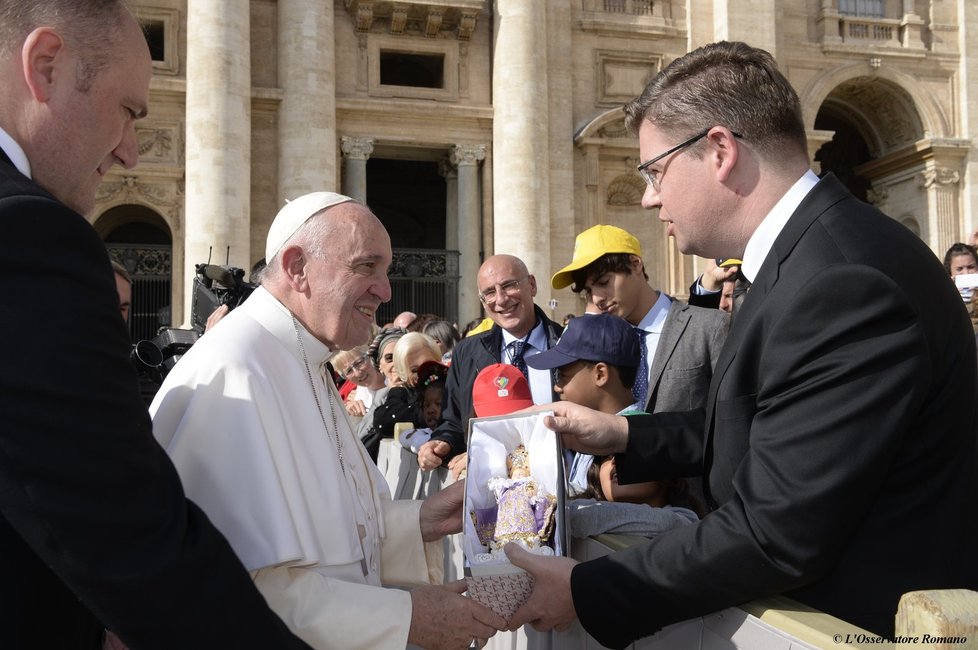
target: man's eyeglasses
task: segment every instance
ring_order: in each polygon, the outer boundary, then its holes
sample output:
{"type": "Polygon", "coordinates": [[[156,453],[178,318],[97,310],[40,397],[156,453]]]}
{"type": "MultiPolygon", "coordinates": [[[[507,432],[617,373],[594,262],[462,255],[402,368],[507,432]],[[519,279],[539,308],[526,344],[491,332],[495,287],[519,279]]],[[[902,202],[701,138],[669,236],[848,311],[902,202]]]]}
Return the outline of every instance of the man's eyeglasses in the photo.
{"type": "Polygon", "coordinates": [[[513,296],[519,292],[522,279],[514,279],[494,286],[483,291],[479,295],[480,300],[487,306],[491,306],[497,301],[500,294],[508,296],[513,296]]]}
{"type": "Polygon", "coordinates": [[[366,356],[361,356],[350,364],[343,372],[344,377],[348,378],[352,375],[360,371],[364,367],[367,362],[366,356]]]}
{"type": "MultiPolygon", "coordinates": [[[[652,186],[658,194],[660,188],[661,176],[665,173],[658,170],[653,170],[649,169],[650,166],[669,155],[688,147],[694,144],[707,135],[712,127],[710,127],[662,153],[638,165],[637,170],[645,180],[647,184],[652,186]]],[[[736,138],[742,137],[739,133],[730,132],[736,138]]]]}

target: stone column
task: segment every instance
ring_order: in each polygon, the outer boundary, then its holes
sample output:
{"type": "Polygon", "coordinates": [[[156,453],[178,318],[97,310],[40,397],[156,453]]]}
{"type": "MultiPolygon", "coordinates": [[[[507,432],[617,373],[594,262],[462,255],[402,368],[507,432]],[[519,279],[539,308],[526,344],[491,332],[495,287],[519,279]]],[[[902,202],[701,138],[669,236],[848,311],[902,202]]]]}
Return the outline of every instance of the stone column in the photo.
{"type": "Polygon", "coordinates": [[[342,193],[363,203],[367,204],[367,186],[366,165],[369,157],[373,150],[373,138],[342,136],[341,141],[341,150],[344,158],[343,169],[342,193]]]}
{"type": "Polygon", "coordinates": [[[457,233],[459,256],[458,323],[465,323],[479,316],[481,311],[476,278],[480,266],[481,198],[479,179],[479,162],[486,157],[486,145],[456,145],[451,152],[451,162],[457,166],[457,191],[458,201],[457,218],[458,224],[457,233]]]}
{"type": "Polygon", "coordinates": [[[550,254],[550,195],[549,188],[550,150],[548,110],[549,106],[547,53],[547,3],[522,0],[496,0],[495,33],[492,73],[494,115],[493,120],[493,179],[494,251],[498,254],[512,254],[522,259],[543,284],[551,271],[550,254]]]}
{"type": "Polygon", "coordinates": [[[551,0],[546,3],[548,8],[549,110],[550,153],[549,174],[550,204],[550,246],[552,267],[536,269],[538,289],[537,302],[551,318],[559,322],[564,314],[577,311],[578,299],[569,288],[558,293],[554,292],[549,282],[551,274],[571,259],[578,227],[575,216],[574,147],[573,91],[572,84],[574,59],[571,46],[573,30],[572,23],[573,8],[570,0],[551,0]],[[553,308],[551,300],[559,302],[553,308]]]}
{"type": "Polygon", "coordinates": [[[204,0],[189,0],[188,5],[186,122],[186,210],[184,320],[189,321],[192,293],[189,280],[195,276],[195,264],[208,261],[249,269],[252,263],[250,250],[251,156],[250,5],[248,0],[226,0],[219,2],[204,0]]]}
{"type": "Polygon", "coordinates": [[[283,96],[279,111],[278,201],[280,206],[289,199],[314,191],[334,191],[338,185],[336,141],[334,20],[333,0],[278,0],[278,77],[283,96]]]}
{"type": "Polygon", "coordinates": [[[958,187],[961,175],[957,170],[929,164],[919,178],[920,185],[926,190],[928,209],[928,243],[933,251],[941,258],[950,246],[961,239],[961,226],[958,210],[958,187]]]}
{"type": "Polygon", "coordinates": [[[439,175],[445,179],[446,187],[446,239],[444,245],[446,250],[459,251],[458,214],[459,207],[458,188],[458,178],[457,169],[451,161],[442,159],[439,163],[439,175]]]}

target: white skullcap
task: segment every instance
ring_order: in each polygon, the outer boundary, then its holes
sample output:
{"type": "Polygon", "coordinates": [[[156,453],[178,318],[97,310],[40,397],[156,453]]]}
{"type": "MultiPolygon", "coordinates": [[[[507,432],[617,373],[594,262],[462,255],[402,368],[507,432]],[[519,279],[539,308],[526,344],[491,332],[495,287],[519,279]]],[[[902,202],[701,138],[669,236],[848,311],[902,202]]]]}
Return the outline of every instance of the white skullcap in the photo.
{"type": "Polygon", "coordinates": [[[331,192],[314,192],[302,196],[288,202],[277,214],[269,230],[266,240],[265,258],[266,263],[270,263],[272,259],[285,244],[309,218],[327,208],[347,202],[355,202],[354,198],[331,192]]]}

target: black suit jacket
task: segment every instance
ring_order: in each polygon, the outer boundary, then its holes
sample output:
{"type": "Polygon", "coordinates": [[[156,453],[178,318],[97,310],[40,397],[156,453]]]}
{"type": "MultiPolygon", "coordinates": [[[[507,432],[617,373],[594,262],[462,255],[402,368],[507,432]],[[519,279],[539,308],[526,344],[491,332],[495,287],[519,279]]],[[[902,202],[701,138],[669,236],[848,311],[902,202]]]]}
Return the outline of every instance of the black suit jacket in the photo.
{"type": "Polygon", "coordinates": [[[136,373],[129,361],[130,341],[120,314],[113,273],[103,244],[86,220],[20,174],[0,151],[0,276],[5,281],[0,296],[0,340],[5,345],[0,370],[0,556],[4,566],[0,589],[0,648],[97,648],[102,621],[133,648],[208,647],[305,648],[270,611],[226,541],[184,494],[173,465],[153,438],[147,409],[139,393],[136,373]]]}
{"type": "Polygon", "coordinates": [[[899,596],[914,589],[978,588],[978,542],[975,339],[961,300],[934,253],[901,225],[851,196],[834,177],[827,177],[805,198],[777,239],[735,318],[714,374],[706,410],[632,417],[627,451],[616,459],[620,481],[632,481],[703,470],[713,511],[696,525],[671,531],[642,546],[576,566],[571,576],[575,607],[586,630],[605,645],[618,648],[667,624],[778,592],[880,634],[892,635],[899,596]]]}
{"type": "MultiPolygon", "coordinates": [[[[472,388],[476,377],[481,370],[500,361],[500,352],[503,340],[502,329],[496,324],[490,330],[464,339],[453,348],[452,360],[446,380],[446,388],[443,400],[443,420],[433,432],[431,439],[447,442],[451,448],[444,462],[465,451],[468,421],[473,414],[472,388]]],[[[548,349],[554,346],[562,331],[562,327],[547,317],[540,308],[535,306],[537,322],[543,322],[548,342],[548,349]]],[[[553,393],[553,401],[557,401],[560,397],[553,393]]]]}

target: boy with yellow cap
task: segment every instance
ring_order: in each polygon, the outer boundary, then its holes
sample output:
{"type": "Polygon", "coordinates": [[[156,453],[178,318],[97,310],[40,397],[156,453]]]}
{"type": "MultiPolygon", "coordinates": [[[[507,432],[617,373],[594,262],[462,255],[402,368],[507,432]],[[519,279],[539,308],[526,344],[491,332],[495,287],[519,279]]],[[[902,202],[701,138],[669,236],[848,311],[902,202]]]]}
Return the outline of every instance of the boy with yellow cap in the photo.
{"type": "Polygon", "coordinates": [[[705,406],[712,371],[726,337],[728,321],[727,315],[716,310],[693,307],[670,297],[649,285],[639,241],[630,233],[613,225],[596,225],[576,237],[573,260],[552,277],[553,289],[561,289],[571,285],[574,292],[582,292],[597,311],[616,314],[631,324],[640,340],[639,368],[633,390],[636,401],[648,412],[685,410],[705,406]]]}

